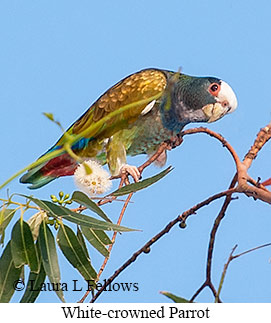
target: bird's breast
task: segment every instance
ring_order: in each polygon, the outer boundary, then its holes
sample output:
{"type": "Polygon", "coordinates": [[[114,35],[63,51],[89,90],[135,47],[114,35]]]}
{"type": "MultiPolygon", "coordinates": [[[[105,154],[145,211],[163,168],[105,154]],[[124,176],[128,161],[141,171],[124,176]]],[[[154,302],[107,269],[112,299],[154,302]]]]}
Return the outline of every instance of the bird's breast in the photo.
{"type": "Polygon", "coordinates": [[[161,119],[159,113],[150,113],[143,116],[136,121],[131,128],[131,132],[133,132],[133,137],[127,146],[127,154],[132,156],[140,154],[146,154],[156,149],[159,144],[169,139],[173,136],[173,132],[163,127],[161,119]]]}

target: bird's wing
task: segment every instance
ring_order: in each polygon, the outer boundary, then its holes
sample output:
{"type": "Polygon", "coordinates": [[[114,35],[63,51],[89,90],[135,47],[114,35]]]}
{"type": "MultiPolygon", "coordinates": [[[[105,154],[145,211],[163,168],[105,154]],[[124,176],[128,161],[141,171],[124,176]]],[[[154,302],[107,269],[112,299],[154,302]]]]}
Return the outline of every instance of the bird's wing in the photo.
{"type": "Polygon", "coordinates": [[[117,110],[122,107],[141,100],[150,98],[149,102],[135,106],[130,109],[125,111],[114,117],[103,125],[96,133],[95,137],[102,133],[103,133],[103,137],[109,137],[118,130],[125,127],[136,120],[141,113],[146,113],[144,110],[149,103],[151,107],[152,98],[157,95],[162,96],[167,84],[167,80],[166,76],[162,71],[154,69],[147,69],[131,75],[122,80],[105,92],[86,112],[83,116],[76,121],[68,131],[71,134],[79,134],[93,124],[112,112],[117,110]]]}

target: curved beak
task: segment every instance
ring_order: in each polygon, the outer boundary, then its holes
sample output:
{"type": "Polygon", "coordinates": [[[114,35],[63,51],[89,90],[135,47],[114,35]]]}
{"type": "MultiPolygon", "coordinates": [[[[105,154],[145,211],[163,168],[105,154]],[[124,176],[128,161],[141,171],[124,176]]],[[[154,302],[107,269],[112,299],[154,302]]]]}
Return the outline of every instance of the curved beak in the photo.
{"type": "Polygon", "coordinates": [[[208,123],[210,123],[218,120],[228,113],[230,113],[231,112],[229,107],[223,107],[221,103],[216,103],[214,104],[209,104],[203,107],[202,110],[208,119],[207,120],[208,123]]]}

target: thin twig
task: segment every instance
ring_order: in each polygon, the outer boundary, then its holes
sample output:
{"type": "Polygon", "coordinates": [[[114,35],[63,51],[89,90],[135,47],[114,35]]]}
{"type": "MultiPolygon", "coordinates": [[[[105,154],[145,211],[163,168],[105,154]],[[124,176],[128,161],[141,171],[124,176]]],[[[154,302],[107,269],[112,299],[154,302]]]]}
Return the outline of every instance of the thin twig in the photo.
{"type": "Polygon", "coordinates": [[[231,252],[227,262],[224,266],[224,267],[221,277],[218,289],[217,294],[215,298],[215,303],[217,303],[218,302],[221,291],[224,281],[227,269],[231,260],[232,260],[232,256],[237,247],[237,245],[235,245],[231,252]]]}
{"type": "MultiPolygon", "coordinates": [[[[109,247],[108,249],[109,253],[108,257],[105,258],[103,263],[101,267],[97,276],[97,280],[100,277],[105,267],[110,256],[111,251],[117,235],[117,234],[116,230],[113,235],[111,240],[112,242],[109,247]]],[[[120,225],[124,215],[124,213],[133,194],[134,193],[130,193],[127,198],[125,204],[124,204],[119,217],[117,224],[120,225]]]]}
{"type": "MultiPolygon", "coordinates": [[[[232,200],[232,196],[228,195],[225,199],[225,200],[218,215],[215,220],[213,227],[210,234],[210,238],[208,250],[207,259],[206,276],[206,280],[207,282],[211,282],[211,276],[212,260],[214,248],[215,239],[217,232],[219,226],[226,213],[226,211],[228,207],[232,200]]],[[[233,189],[235,185],[237,180],[237,176],[235,175],[229,187],[229,189],[233,189]]]]}
{"type": "Polygon", "coordinates": [[[271,246],[271,242],[266,244],[255,247],[243,252],[236,255],[233,255],[233,254],[237,247],[237,245],[235,245],[231,252],[225,265],[224,264],[224,268],[221,277],[218,290],[217,295],[215,299],[215,302],[218,302],[222,287],[224,282],[225,276],[229,266],[230,262],[235,259],[239,257],[257,250],[263,248],[270,246],[271,246]]]}
{"type": "Polygon", "coordinates": [[[270,246],[271,246],[271,243],[267,243],[262,245],[261,245],[250,249],[241,253],[236,255],[232,255],[232,260],[244,255],[257,250],[263,248],[270,246]]]}
{"type": "MultiPolygon", "coordinates": [[[[210,238],[209,243],[207,257],[206,274],[206,278],[204,282],[199,288],[193,295],[190,300],[192,303],[195,299],[205,287],[209,287],[212,291],[215,297],[217,296],[214,292],[214,287],[211,280],[211,275],[212,263],[214,247],[215,239],[217,231],[222,219],[224,218],[226,210],[228,207],[232,199],[232,194],[228,194],[230,195],[227,195],[220,211],[217,217],[216,218],[210,234],[210,238]]],[[[237,180],[237,174],[236,174],[233,179],[229,187],[229,189],[233,189],[236,184],[237,180]]]]}

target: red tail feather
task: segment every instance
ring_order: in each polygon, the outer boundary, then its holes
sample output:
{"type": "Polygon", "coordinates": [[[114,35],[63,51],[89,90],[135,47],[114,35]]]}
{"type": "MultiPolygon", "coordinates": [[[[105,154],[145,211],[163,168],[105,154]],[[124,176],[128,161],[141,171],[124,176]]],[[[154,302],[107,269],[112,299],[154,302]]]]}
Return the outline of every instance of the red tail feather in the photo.
{"type": "Polygon", "coordinates": [[[73,175],[77,166],[77,164],[75,160],[71,158],[68,154],[65,154],[54,158],[47,163],[41,170],[43,176],[54,176],[52,177],[68,176],[73,175]]]}

